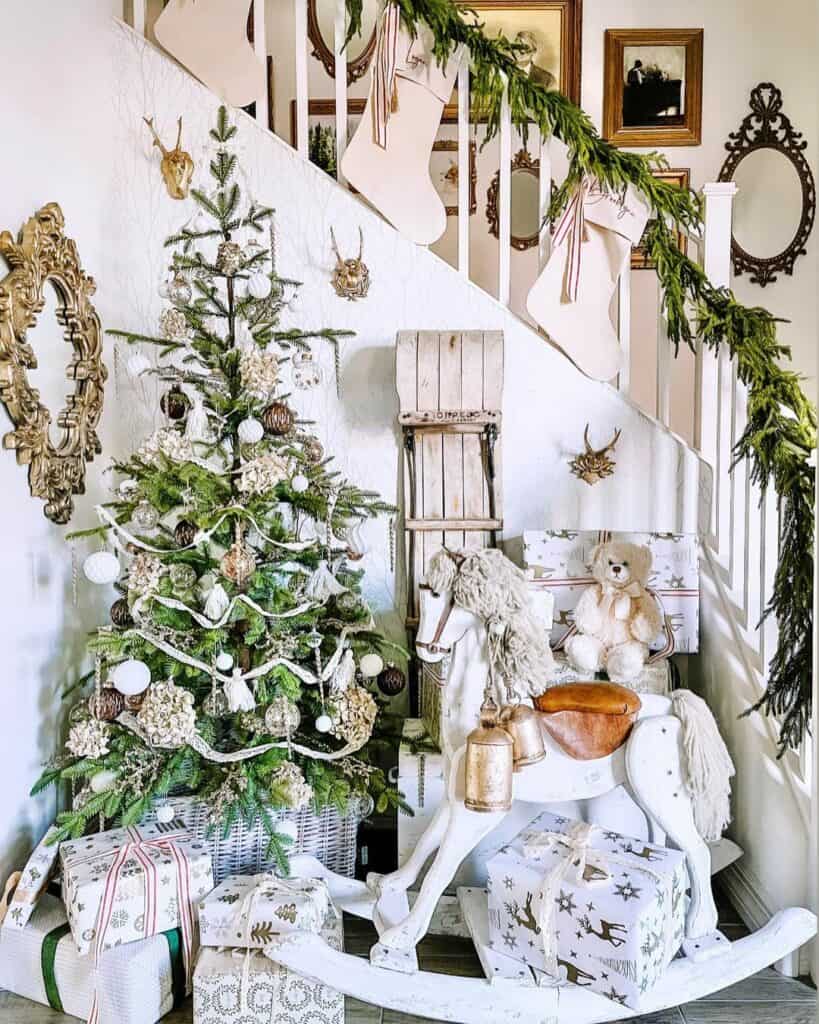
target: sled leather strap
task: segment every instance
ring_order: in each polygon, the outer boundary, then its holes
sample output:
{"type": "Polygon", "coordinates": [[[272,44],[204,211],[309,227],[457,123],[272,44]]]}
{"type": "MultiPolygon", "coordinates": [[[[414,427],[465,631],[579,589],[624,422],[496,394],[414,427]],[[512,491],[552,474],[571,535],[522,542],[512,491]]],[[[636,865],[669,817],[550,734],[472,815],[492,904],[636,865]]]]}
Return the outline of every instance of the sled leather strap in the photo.
{"type": "MultiPolygon", "coordinates": [[[[556,977],[558,973],[557,955],[558,951],[555,930],[555,892],[560,883],[570,877],[571,883],[589,888],[601,887],[611,883],[610,865],[617,864],[634,868],[634,859],[624,855],[594,850],[590,845],[593,838],[604,831],[600,826],[581,822],[572,826],[568,833],[550,832],[534,832],[524,836],[524,854],[530,860],[541,861],[556,848],[564,854],[544,876],[539,889],[539,922],[547,973],[556,977]]],[[[640,870],[650,875],[658,885],[662,885],[662,876],[641,864],[640,870]]]]}

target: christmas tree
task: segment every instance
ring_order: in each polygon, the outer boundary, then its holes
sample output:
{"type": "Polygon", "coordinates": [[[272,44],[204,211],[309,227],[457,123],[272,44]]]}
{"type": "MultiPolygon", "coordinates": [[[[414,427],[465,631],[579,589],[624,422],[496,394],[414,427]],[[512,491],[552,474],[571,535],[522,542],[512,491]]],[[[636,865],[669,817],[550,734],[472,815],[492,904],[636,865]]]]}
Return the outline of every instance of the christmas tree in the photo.
{"type": "Polygon", "coordinates": [[[98,629],[90,643],[96,669],[85,678],[94,691],[71,709],[66,752],[47,765],[33,792],[59,780],[71,780],[75,795],[71,808],[58,815],[59,839],[84,834],[100,817],[128,824],[138,822],[158,799],[181,787],[210,803],[213,822],[228,831],[240,817],[251,823],[260,818],[270,837],[270,856],[284,864],[288,837],[276,830],[276,809],[335,806],[343,811],[351,799],[371,798],[380,812],[401,800],[372,761],[380,701],[365,684],[384,664],[377,652],[386,646],[361,595],[361,572],[349,565],[356,555],[345,535],[364,519],[392,511],[377,495],[354,486],[333,469],[318,440],[290,409],[285,379],[302,388],[317,382],[310,341],[320,338],[336,346],[344,332],[281,330],[280,315],[299,285],[276,274],[272,209],[244,200],[235,177],[238,162],[229,145],[237,130],[222,107],[211,136],[216,148],[209,169],[215,188],[190,191],[199,209],[192,221],[165,242],[172,254],[160,338],[124,331],[112,332],[137,349],[127,362],[131,375],[156,374],[165,390],[160,403],[165,422],[126,460],[113,463],[118,479],[114,500],[98,509],[100,525],[74,536],[101,536],[106,546],[84,560],[84,573],[93,583],[115,583],[121,595],[111,607],[111,624],[98,629]],[[138,348],[143,345],[159,346],[156,366],[138,348]]]}

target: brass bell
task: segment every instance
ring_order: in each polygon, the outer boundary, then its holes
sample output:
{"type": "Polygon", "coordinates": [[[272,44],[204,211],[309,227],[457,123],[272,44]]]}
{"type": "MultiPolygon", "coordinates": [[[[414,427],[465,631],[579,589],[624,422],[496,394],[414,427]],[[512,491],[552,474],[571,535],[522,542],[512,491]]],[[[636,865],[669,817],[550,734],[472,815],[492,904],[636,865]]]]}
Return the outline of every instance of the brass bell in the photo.
{"type": "Polygon", "coordinates": [[[513,740],[507,731],[498,724],[498,707],[491,698],[487,697],[480,711],[480,725],[468,735],[465,759],[465,806],[470,810],[480,812],[509,811],[512,802],[513,740]]]}
{"type": "Polygon", "coordinates": [[[499,721],[504,730],[506,730],[513,740],[513,770],[518,773],[524,766],[537,763],[545,757],[545,749],[539,716],[531,707],[520,703],[505,706],[500,711],[499,721]]]}

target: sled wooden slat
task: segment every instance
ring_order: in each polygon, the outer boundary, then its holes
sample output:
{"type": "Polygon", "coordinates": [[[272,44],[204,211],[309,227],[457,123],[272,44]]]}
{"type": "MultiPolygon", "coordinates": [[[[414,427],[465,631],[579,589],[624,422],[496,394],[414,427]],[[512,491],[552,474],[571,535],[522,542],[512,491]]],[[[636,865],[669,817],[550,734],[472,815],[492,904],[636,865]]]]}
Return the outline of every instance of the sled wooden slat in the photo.
{"type": "Polygon", "coordinates": [[[450,548],[476,548],[494,544],[503,527],[499,439],[502,415],[503,363],[503,333],[498,331],[405,331],[397,333],[396,384],[399,400],[399,423],[403,432],[405,460],[405,520],[408,591],[407,626],[412,629],[417,622],[419,584],[431,556],[444,545],[450,548]]]}

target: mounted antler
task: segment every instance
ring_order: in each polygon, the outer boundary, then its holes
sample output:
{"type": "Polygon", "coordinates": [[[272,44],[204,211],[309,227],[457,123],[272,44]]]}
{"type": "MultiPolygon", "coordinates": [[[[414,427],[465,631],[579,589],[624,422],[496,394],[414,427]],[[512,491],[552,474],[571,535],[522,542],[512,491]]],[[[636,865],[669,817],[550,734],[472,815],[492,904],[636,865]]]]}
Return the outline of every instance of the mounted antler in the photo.
{"type": "Polygon", "coordinates": [[[616,463],[608,454],[614,449],[621,435],[621,429],[616,429],[609,443],[599,449],[593,449],[589,437],[589,424],[587,423],[584,432],[584,438],[585,452],[576,456],[570,462],[570,472],[588,484],[592,485],[613,474],[616,463]]]}
{"type": "Polygon", "coordinates": [[[178,130],[176,143],[174,149],[169,150],[165,147],[154,126],[154,118],[142,117],[153,136],[153,145],[159,149],[162,154],[162,159],[160,167],[169,195],[175,199],[186,199],[194,169],[194,162],[190,155],[181,148],[182,124],[181,115],[178,119],[178,130]]]}

